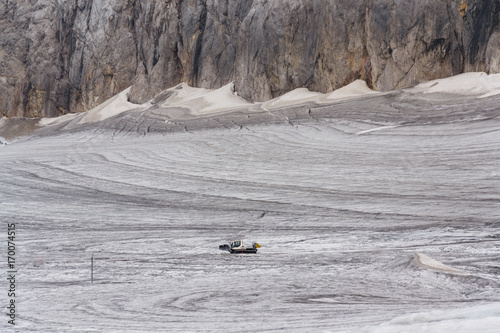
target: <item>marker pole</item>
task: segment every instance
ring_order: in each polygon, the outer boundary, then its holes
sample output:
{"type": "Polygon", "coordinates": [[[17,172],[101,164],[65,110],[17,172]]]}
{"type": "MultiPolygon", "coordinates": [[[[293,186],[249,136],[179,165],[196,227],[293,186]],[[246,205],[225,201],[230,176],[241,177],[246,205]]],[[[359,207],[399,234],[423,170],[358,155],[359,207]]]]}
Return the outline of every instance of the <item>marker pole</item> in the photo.
{"type": "Polygon", "coordinates": [[[93,254],[92,252],[91,259],[91,283],[93,283],[93,254]]]}

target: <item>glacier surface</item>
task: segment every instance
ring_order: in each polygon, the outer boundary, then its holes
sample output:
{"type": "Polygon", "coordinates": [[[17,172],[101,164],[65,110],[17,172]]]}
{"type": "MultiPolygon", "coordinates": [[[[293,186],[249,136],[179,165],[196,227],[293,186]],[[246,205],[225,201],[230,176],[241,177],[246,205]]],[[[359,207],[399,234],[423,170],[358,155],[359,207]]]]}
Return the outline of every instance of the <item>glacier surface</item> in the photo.
{"type": "MultiPolygon", "coordinates": [[[[499,178],[500,142],[499,96],[481,98],[430,94],[418,99],[406,91],[395,94],[375,94],[330,105],[312,103],[281,110],[219,115],[215,118],[174,118],[168,109],[131,110],[102,121],[83,125],[75,117],[47,125],[35,133],[0,146],[0,218],[3,223],[17,223],[17,327],[23,331],[62,332],[100,331],[119,332],[285,331],[290,332],[412,332],[468,329],[491,332],[500,325],[500,182],[499,178]],[[239,238],[262,244],[257,255],[234,255],[218,250],[218,245],[239,238]],[[94,255],[94,282],[90,283],[90,256],[94,255]],[[155,128],[175,122],[178,130],[155,128]],[[130,125],[142,116],[139,126],[130,125]],[[425,266],[414,261],[419,255],[425,266]]],[[[2,293],[7,290],[7,281],[2,279],[2,293]]],[[[7,327],[6,316],[0,325],[7,327]]]]}

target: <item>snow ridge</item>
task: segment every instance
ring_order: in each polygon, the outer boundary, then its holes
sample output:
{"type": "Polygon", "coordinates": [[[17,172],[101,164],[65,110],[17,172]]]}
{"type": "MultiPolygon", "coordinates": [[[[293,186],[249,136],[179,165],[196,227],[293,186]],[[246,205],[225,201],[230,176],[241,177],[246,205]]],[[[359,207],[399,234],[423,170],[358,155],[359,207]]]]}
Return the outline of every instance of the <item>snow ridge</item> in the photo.
{"type": "Polygon", "coordinates": [[[441,273],[456,275],[469,275],[469,274],[457,269],[453,268],[442,263],[424,254],[420,253],[414,253],[414,261],[418,267],[430,270],[441,273]]]}

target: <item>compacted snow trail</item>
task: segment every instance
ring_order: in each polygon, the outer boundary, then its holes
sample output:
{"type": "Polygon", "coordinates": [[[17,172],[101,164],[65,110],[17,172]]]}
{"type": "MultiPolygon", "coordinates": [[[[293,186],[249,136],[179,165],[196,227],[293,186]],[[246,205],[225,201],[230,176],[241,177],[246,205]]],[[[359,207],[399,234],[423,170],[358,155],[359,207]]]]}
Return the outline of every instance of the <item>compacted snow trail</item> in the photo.
{"type": "MultiPolygon", "coordinates": [[[[500,187],[498,163],[500,159],[500,119],[492,117],[482,120],[467,119],[413,124],[392,123],[371,125],[353,118],[302,121],[299,125],[272,124],[160,134],[113,136],[113,130],[98,127],[48,136],[37,136],[0,147],[0,220],[17,224],[17,326],[24,331],[66,332],[81,331],[284,331],[290,332],[321,331],[398,331],[398,326],[420,331],[419,321],[409,314],[437,310],[445,312],[418,316],[432,323],[444,317],[449,328],[464,318],[488,316],[487,324],[500,322],[500,265],[500,187]],[[239,237],[263,245],[257,255],[234,255],[218,250],[218,245],[239,237]],[[94,284],[90,283],[90,254],[94,255],[94,284]],[[445,311],[490,306],[452,315],[445,311]]],[[[3,278],[2,289],[8,290],[3,278]]]]}

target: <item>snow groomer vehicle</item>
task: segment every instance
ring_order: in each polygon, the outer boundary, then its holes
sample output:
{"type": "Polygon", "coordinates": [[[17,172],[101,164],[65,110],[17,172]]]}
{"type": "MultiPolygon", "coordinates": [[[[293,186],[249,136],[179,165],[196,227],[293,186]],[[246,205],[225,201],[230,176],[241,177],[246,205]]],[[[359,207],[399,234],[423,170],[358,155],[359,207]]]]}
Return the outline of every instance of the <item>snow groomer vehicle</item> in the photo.
{"type": "Polygon", "coordinates": [[[262,246],[255,242],[253,242],[251,247],[243,245],[243,241],[239,240],[235,240],[228,244],[219,245],[219,249],[222,250],[228,251],[231,253],[257,253],[257,249],[262,246]]]}

